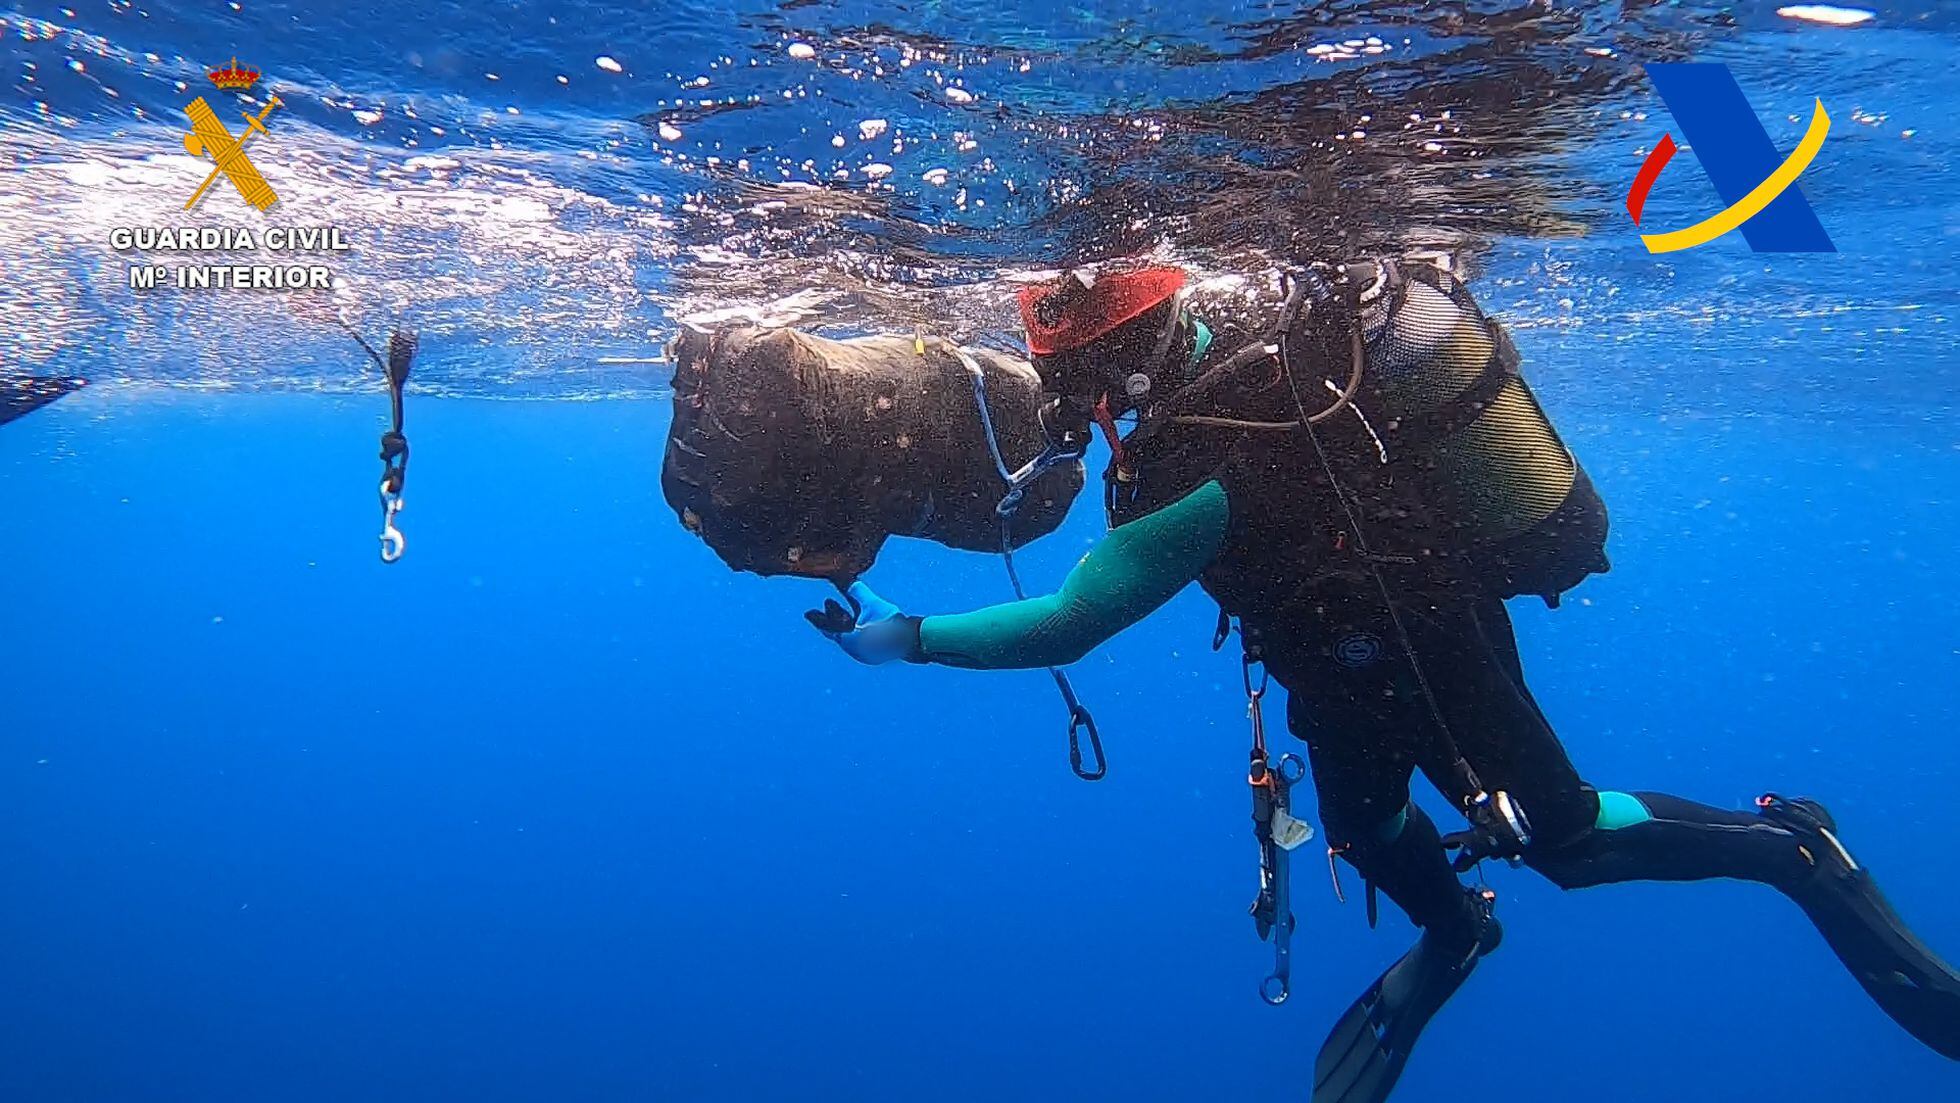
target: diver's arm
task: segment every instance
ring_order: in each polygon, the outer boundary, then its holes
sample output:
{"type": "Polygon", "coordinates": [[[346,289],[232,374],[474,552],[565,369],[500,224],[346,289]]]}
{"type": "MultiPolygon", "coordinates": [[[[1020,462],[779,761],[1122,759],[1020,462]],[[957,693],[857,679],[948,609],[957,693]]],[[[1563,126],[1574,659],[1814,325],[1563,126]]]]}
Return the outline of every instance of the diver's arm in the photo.
{"type": "Polygon", "coordinates": [[[1200,574],[1223,546],[1229,523],[1228,497],[1218,481],[1210,481],[1167,507],[1113,530],[1074,568],[1054,594],[999,605],[964,614],[925,617],[918,625],[919,658],[940,664],[979,669],[1035,668],[1070,664],[1165,603],[1200,574]]]}

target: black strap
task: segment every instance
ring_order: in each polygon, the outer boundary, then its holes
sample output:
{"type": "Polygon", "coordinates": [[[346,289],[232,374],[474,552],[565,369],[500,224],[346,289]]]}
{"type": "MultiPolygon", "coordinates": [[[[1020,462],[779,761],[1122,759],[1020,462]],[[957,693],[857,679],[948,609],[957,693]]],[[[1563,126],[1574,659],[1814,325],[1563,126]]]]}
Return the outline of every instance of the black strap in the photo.
{"type": "Polygon", "coordinates": [[[400,496],[405,484],[409,446],[403,431],[404,419],[404,391],[419,342],[414,331],[397,328],[390,337],[387,361],[383,368],[389,386],[392,417],[391,428],[382,435],[380,443],[380,458],[384,464],[383,483],[384,493],[400,496]]]}
{"type": "Polygon", "coordinates": [[[1224,360],[1166,398],[1161,405],[1164,410],[1172,410],[1183,405],[1253,364],[1273,358],[1275,354],[1268,350],[1273,343],[1266,335],[1242,347],[1224,360]]]}
{"type": "MultiPolygon", "coordinates": [[[[1274,322],[1258,339],[1246,345],[1172,395],[1152,411],[1152,417],[1139,431],[1139,435],[1166,423],[1205,424],[1207,419],[1171,416],[1174,410],[1261,361],[1272,361],[1278,371],[1270,385],[1277,386],[1288,369],[1285,365],[1290,343],[1324,321],[1336,308],[1349,323],[1343,335],[1351,345],[1349,370],[1345,385],[1337,389],[1335,400],[1311,415],[1301,409],[1301,416],[1316,422],[1329,418],[1350,404],[1360,386],[1365,365],[1365,350],[1356,315],[1356,303],[1352,286],[1344,284],[1339,290],[1310,265],[1294,275],[1282,273],[1287,292],[1274,322]]],[[[1283,431],[1298,427],[1298,423],[1224,419],[1210,422],[1220,427],[1259,431],[1283,431]]]]}
{"type": "Polygon", "coordinates": [[[1202,394],[1251,365],[1276,357],[1276,352],[1268,350],[1282,347],[1291,336],[1303,306],[1318,305],[1305,303],[1308,285],[1296,279],[1290,286],[1273,325],[1252,342],[1235,351],[1224,360],[1166,398],[1159,407],[1167,412],[1202,394]]]}

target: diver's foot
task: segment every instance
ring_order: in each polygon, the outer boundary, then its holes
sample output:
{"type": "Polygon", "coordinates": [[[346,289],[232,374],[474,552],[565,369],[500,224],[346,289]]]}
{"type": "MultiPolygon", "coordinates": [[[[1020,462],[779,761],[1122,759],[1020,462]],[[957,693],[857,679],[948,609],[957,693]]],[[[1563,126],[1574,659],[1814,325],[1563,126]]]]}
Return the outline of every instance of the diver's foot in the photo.
{"type": "Polygon", "coordinates": [[[1342,1016],[1321,1048],[1316,1061],[1313,1103],[1382,1103],[1391,1092],[1421,1031],[1473,970],[1477,962],[1501,943],[1502,930],[1492,911],[1493,896],[1474,890],[1466,890],[1464,923],[1426,930],[1416,945],[1381,976],[1342,1016]]]}
{"type": "Polygon", "coordinates": [[[1880,893],[1869,871],[1859,864],[1837,838],[1835,821],[1821,803],[1805,798],[1784,798],[1771,793],[1758,801],[1761,815],[1799,837],[1803,856],[1812,868],[1810,875],[1784,891],[1799,904],[1846,967],[1885,1012],[1921,1042],[1950,1059],[1960,1060],[1960,975],[1917,938],[1880,893]]]}

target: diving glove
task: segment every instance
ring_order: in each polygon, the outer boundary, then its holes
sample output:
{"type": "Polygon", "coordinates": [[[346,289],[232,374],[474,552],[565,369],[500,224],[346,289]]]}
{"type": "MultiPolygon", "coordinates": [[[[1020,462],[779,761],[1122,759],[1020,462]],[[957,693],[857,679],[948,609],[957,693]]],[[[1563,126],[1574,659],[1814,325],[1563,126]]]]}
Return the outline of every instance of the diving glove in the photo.
{"type": "Polygon", "coordinates": [[[1482,956],[1494,950],[1501,939],[1501,928],[1492,913],[1490,896],[1466,889],[1467,925],[1425,930],[1418,943],[1390,968],[1343,1014],[1317,1056],[1312,1103],[1384,1103],[1395,1085],[1421,1031],[1470,974],[1482,956]]]}
{"type": "Polygon", "coordinates": [[[852,584],[843,594],[851,607],[847,609],[834,600],[826,600],[823,609],[806,611],[806,619],[847,654],[861,663],[876,665],[896,660],[923,662],[919,631],[920,618],[906,615],[894,604],[882,598],[861,581],[852,584]]]}

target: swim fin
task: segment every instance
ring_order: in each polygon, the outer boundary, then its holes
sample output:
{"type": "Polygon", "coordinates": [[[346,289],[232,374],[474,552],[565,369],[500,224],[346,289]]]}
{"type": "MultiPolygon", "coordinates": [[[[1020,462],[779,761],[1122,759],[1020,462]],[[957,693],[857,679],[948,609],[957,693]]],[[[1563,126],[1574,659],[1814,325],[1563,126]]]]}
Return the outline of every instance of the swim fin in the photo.
{"type": "Polygon", "coordinates": [[[1783,798],[1770,793],[1758,802],[1763,816],[1797,835],[1814,870],[1806,880],[1784,891],[1799,904],[1839,958],[1882,1010],[1921,1042],[1949,1059],[1960,1061],[1960,975],[1913,934],[1878,889],[1869,871],[1859,864],[1837,838],[1835,821],[1821,803],[1805,798],[1783,798]]]}
{"type": "Polygon", "coordinates": [[[72,377],[40,377],[16,375],[0,370],[0,424],[17,419],[85,385],[86,380],[72,377]]]}
{"type": "Polygon", "coordinates": [[[1426,930],[1415,946],[1383,974],[1342,1016],[1317,1055],[1312,1103],[1381,1103],[1389,1097],[1423,1028],[1466,979],[1481,958],[1498,947],[1503,931],[1492,913],[1490,895],[1467,889],[1474,922],[1466,951],[1463,931],[1426,930]]]}

